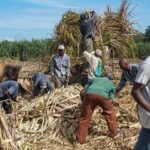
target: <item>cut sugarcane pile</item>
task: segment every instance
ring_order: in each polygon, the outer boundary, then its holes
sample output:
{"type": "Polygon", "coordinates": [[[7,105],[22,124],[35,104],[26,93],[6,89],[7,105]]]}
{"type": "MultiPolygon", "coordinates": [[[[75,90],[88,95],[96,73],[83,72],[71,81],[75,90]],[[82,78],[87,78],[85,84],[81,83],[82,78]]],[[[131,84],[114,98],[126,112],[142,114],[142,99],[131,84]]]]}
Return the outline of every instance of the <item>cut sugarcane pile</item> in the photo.
{"type": "Polygon", "coordinates": [[[0,130],[1,146],[5,149],[30,150],[46,150],[53,149],[57,150],[63,149],[67,150],[76,149],[81,149],[85,150],[98,149],[109,150],[107,149],[118,150],[128,150],[132,149],[137,137],[138,133],[140,127],[137,120],[136,109],[136,105],[132,99],[130,95],[130,86],[127,87],[120,95],[118,99],[114,104],[115,105],[118,123],[119,128],[122,130],[122,137],[118,140],[114,140],[106,136],[107,130],[107,126],[104,117],[100,114],[101,110],[99,107],[95,110],[89,129],[89,135],[86,140],[85,144],[81,145],[75,143],[75,133],[77,125],[78,118],[80,115],[80,110],[81,104],[79,96],[79,93],[81,89],[81,86],[77,85],[67,87],[66,89],[57,89],[51,93],[36,98],[29,101],[19,98],[19,103],[13,105],[14,107],[14,113],[10,115],[6,115],[1,111],[1,126],[0,130]]]}
{"type": "MultiPolygon", "coordinates": [[[[45,95],[34,99],[28,99],[26,100],[21,97],[19,97],[18,103],[13,103],[14,109],[14,113],[10,115],[6,115],[1,110],[0,121],[0,147],[6,150],[52,150],[50,149],[58,150],[62,149],[67,150],[77,149],[82,150],[89,150],[93,149],[102,150],[132,150],[139,132],[140,125],[138,124],[136,110],[136,105],[132,98],[130,94],[131,88],[129,84],[121,93],[114,103],[115,108],[117,117],[118,125],[122,132],[120,140],[114,140],[106,136],[107,130],[107,126],[104,118],[100,112],[102,111],[99,107],[95,110],[89,129],[89,134],[86,140],[85,144],[81,145],[75,143],[75,133],[79,116],[80,116],[81,101],[80,100],[79,93],[82,87],[79,85],[73,85],[75,86],[70,86],[66,89],[57,89],[51,93],[45,95]]],[[[41,63],[27,62],[23,65],[27,68],[23,70],[28,70],[29,74],[40,70],[41,63]]],[[[118,65],[118,59],[113,61],[115,68],[115,78],[114,82],[118,83],[120,76],[120,71],[118,65]]],[[[47,66],[43,64],[42,66],[47,66]]]]}

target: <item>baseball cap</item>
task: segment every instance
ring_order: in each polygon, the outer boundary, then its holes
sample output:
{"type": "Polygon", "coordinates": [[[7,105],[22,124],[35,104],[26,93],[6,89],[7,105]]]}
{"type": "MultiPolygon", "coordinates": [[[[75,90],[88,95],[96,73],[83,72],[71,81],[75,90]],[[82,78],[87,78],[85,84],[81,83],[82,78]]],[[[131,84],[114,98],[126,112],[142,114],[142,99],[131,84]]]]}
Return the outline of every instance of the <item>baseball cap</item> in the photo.
{"type": "Polygon", "coordinates": [[[60,45],[59,44],[58,49],[64,50],[65,49],[64,45],[60,45]]]}

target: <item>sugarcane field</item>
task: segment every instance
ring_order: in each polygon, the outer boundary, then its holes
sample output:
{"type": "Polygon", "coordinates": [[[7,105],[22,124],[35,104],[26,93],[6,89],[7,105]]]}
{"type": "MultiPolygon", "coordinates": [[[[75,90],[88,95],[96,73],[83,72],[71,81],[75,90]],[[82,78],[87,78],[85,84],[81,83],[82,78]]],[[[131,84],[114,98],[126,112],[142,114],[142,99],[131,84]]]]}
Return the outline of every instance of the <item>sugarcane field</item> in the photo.
{"type": "Polygon", "coordinates": [[[150,46],[150,27],[149,8],[150,2],[132,0],[96,1],[63,1],[65,2],[49,0],[45,1],[40,0],[31,2],[27,0],[16,1],[2,0],[2,5],[0,8],[4,16],[1,15],[0,30],[2,29],[0,37],[0,143],[0,150],[150,150],[150,46]],[[8,38],[8,34],[15,39],[8,38]],[[42,32],[47,35],[42,37],[42,32]]]}

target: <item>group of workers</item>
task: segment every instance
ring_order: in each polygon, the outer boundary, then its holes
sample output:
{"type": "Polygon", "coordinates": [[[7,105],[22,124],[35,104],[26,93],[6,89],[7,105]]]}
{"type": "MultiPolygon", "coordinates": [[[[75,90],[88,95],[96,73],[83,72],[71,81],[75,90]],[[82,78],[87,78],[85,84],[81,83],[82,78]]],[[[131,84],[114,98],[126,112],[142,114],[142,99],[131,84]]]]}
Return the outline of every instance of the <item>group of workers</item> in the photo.
{"type": "MultiPolygon", "coordinates": [[[[112,69],[110,69],[110,63],[108,66],[106,62],[103,68],[106,72],[104,77],[102,74],[102,64],[101,59],[102,53],[98,48],[94,53],[96,54],[92,55],[93,51],[93,43],[95,39],[94,26],[96,25],[97,19],[96,15],[94,11],[88,11],[80,15],[80,30],[83,37],[83,54],[89,64],[88,75],[88,81],[84,88],[81,92],[81,99],[82,103],[81,114],[78,124],[76,134],[76,139],[78,143],[83,144],[88,133],[88,129],[91,118],[93,113],[96,106],[100,106],[103,110],[102,114],[103,114],[106,120],[108,127],[108,136],[109,136],[115,139],[120,137],[120,130],[118,130],[115,111],[113,104],[113,101],[118,94],[123,88],[128,81],[133,87],[132,88],[131,94],[137,103],[138,107],[137,114],[138,112],[139,121],[142,127],[140,131],[138,139],[136,144],[133,150],[150,150],[150,68],[150,56],[145,59],[142,63],[138,64],[130,64],[127,60],[123,58],[119,60],[119,67],[123,70],[119,84],[115,86],[112,81],[113,77],[112,73],[112,69]]],[[[108,52],[110,55],[110,50],[108,45],[104,47],[103,55],[108,52]]]]}
{"type": "Polygon", "coordinates": [[[77,130],[76,134],[77,140],[80,144],[83,144],[88,133],[88,127],[93,113],[96,106],[100,106],[102,108],[104,117],[105,117],[108,127],[108,136],[109,136],[115,139],[120,137],[120,132],[117,128],[117,124],[115,110],[113,105],[113,101],[114,99],[123,88],[126,84],[128,82],[133,86],[132,89],[131,94],[138,105],[138,111],[139,121],[142,127],[139,135],[138,140],[134,148],[134,150],[150,150],[150,68],[150,57],[149,55],[142,63],[138,64],[131,64],[127,61],[128,60],[123,58],[119,60],[119,65],[122,70],[123,70],[119,84],[115,87],[112,82],[112,75],[109,71],[105,77],[96,77],[88,82],[88,83],[81,92],[82,107],[81,111],[81,115],[79,119],[77,130]]]}
{"type": "MultiPolygon", "coordinates": [[[[126,84],[127,81],[131,83],[133,86],[131,94],[137,103],[138,105],[138,114],[140,123],[142,127],[136,144],[133,150],[150,150],[150,68],[150,56],[141,63],[139,64],[130,64],[127,60],[123,58],[119,60],[120,67],[123,71],[121,77],[120,83],[115,87],[112,81],[113,76],[111,71],[106,71],[105,77],[102,73],[102,51],[99,49],[93,50],[93,27],[96,22],[96,16],[94,10],[84,15],[83,13],[80,17],[80,27],[82,32],[85,47],[83,48],[82,55],[88,63],[88,80],[85,84],[84,88],[81,92],[81,99],[82,103],[81,114],[78,124],[76,134],[76,139],[78,143],[83,144],[88,133],[88,129],[91,118],[94,111],[97,106],[101,107],[108,126],[108,136],[109,136],[115,139],[120,136],[120,131],[118,130],[115,111],[113,104],[113,101],[118,94],[126,84]]],[[[64,45],[58,45],[58,52],[52,56],[49,66],[49,70],[51,75],[51,81],[46,73],[38,72],[32,75],[33,88],[32,95],[37,96],[45,92],[51,91],[55,88],[67,87],[69,82],[70,72],[70,57],[65,53],[65,49],[64,45]]],[[[7,101],[10,99],[16,102],[17,101],[17,97],[21,90],[20,89],[21,86],[16,79],[17,73],[9,73],[9,77],[7,80],[0,83],[0,101],[4,110],[8,114],[12,112],[12,106],[11,101],[7,101]],[[15,78],[10,78],[15,75],[15,78]]],[[[7,68],[8,73],[12,68],[7,68]]]]}

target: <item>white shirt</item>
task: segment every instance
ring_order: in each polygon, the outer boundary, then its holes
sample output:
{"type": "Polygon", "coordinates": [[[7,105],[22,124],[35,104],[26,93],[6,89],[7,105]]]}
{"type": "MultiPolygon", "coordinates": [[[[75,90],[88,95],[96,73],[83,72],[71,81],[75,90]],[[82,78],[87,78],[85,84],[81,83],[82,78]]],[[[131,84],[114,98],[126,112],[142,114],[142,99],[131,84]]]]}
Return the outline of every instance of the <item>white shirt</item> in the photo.
{"type": "MultiPolygon", "coordinates": [[[[144,84],[145,86],[142,90],[142,92],[141,90],[143,96],[148,103],[150,103],[150,55],[146,60],[141,63],[143,64],[140,64],[138,69],[138,73],[135,80],[138,84],[139,83],[144,84]]],[[[145,128],[150,129],[150,112],[146,111],[144,108],[139,105],[138,104],[138,109],[139,119],[141,126],[145,128]]]]}
{"type": "Polygon", "coordinates": [[[101,59],[99,57],[95,57],[97,56],[91,54],[86,51],[85,52],[84,50],[83,55],[88,63],[89,63],[88,74],[88,78],[90,79],[94,79],[95,77],[94,73],[97,68],[99,60],[101,63],[101,59]]]}

